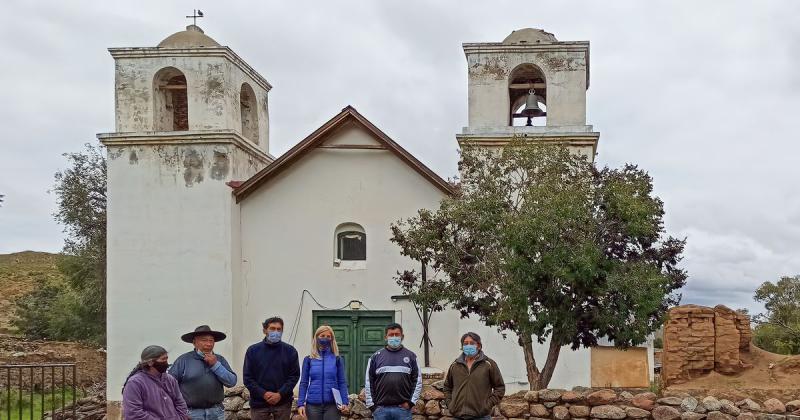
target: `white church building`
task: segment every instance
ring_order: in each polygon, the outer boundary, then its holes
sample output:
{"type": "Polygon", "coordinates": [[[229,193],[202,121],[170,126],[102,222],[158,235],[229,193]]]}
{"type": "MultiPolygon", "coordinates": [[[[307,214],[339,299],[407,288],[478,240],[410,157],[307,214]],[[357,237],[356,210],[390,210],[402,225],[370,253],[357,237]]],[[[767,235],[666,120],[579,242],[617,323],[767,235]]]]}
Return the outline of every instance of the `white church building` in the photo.
{"type": "MultiPolygon", "coordinates": [[[[320,324],[332,325],[345,358],[352,393],[362,386],[366,359],[383,344],[383,327],[392,320],[404,324],[407,346],[432,368],[446,369],[459,352],[459,336],[470,329],[482,335],[486,352],[497,361],[510,390],[528,388],[523,354],[516,339],[481,325],[476,319],[461,319],[455,310],[432,314],[429,323],[430,346],[424,358],[422,317],[394,281],[398,271],[419,269],[419,263],[400,255],[400,249],[390,241],[390,223],[415,215],[420,208],[436,209],[453,187],[403,148],[403,139],[392,139],[367,119],[370,109],[357,110],[349,105],[278,158],[270,154],[269,82],[230,48],[222,46],[194,24],[151,47],[110,48],[115,64],[115,132],[98,135],[108,154],[107,380],[110,405],[121,399],[121,385],[144,347],[153,343],[166,347],[174,357],[190,349],[178,337],[204,323],[229,334],[216,348],[240,374],[246,347],[262,339],[261,321],[276,314],[285,320],[284,340],[296,346],[300,355],[308,354],[313,329],[320,324]]],[[[521,29],[500,42],[464,43],[468,75],[468,121],[455,140],[490,147],[502,146],[514,136],[528,136],[534,141],[565,143],[588,156],[595,156],[599,136],[586,121],[586,92],[589,86],[589,41],[563,42],[541,29],[521,29]],[[527,112],[532,94],[546,114],[527,112]]],[[[550,385],[553,389],[577,386],[647,386],[652,375],[652,345],[623,352],[603,346],[575,351],[564,348],[550,385]]],[[[543,364],[547,346],[538,346],[536,356],[543,364]]]]}

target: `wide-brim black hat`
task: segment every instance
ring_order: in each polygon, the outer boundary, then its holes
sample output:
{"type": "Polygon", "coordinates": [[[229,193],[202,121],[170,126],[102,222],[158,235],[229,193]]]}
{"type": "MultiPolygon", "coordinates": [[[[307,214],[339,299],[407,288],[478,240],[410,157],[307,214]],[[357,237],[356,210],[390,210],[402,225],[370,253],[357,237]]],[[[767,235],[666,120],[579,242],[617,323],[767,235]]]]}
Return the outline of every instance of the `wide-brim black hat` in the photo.
{"type": "Polygon", "coordinates": [[[223,341],[227,337],[224,333],[212,330],[208,325],[201,325],[192,332],[187,333],[181,336],[182,341],[189,343],[192,343],[194,338],[198,335],[210,335],[214,338],[215,342],[223,341]]]}

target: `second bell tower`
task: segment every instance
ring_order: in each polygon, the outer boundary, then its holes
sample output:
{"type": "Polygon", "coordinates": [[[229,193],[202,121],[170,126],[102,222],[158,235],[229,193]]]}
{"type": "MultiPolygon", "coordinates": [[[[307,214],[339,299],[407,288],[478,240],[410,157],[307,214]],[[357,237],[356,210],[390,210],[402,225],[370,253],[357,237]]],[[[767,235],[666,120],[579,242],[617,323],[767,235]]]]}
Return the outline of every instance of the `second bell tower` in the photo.
{"type": "Polygon", "coordinates": [[[593,158],[596,152],[599,135],[586,121],[586,91],[589,85],[589,41],[558,41],[553,35],[540,29],[527,28],[513,32],[501,42],[463,44],[468,66],[468,124],[457,137],[460,145],[501,146],[516,138],[525,138],[535,141],[561,143],[593,158]]]}

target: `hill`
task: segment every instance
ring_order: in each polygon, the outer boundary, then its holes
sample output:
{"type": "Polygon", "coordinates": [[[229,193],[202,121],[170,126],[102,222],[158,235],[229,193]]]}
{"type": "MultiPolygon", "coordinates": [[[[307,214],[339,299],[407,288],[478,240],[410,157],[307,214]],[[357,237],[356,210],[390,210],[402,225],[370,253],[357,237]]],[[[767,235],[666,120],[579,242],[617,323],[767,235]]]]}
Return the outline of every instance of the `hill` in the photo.
{"type": "Polygon", "coordinates": [[[53,253],[28,251],[9,254],[0,254],[0,333],[9,333],[14,331],[10,324],[13,313],[15,299],[33,290],[35,286],[49,280],[62,281],[63,277],[58,270],[57,264],[61,256],[53,253]]]}

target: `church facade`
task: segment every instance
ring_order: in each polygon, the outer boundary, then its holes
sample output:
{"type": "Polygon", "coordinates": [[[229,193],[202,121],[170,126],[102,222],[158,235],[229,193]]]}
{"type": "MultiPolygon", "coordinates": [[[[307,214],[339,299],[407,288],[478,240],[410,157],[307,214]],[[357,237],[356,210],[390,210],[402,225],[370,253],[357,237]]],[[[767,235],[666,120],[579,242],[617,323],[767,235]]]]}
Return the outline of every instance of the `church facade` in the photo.
{"type": "MultiPolygon", "coordinates": [[[[498,363],[511,390],[528,388],[522,352],[514,336],[506,337],[472,319],[461,319],[455,310],[432,314],[428,324],[431,342],[423,358],[421,314],[394,283],[397,271],[419,269],[419,263],[401,256],[399,248],[390,242],[390,223],[415,215],[420,208],[434,209],[453,190],[450,185],[350,105],[277,159],[269,151],[269,82],[232,51],[191,25],[151,48],[110,48],[115,64],[115,131],[98,135],[108,152],[108,400],[120,401],[122,382],[144,346],[160,343],[175,355],[188,350],[178,336],[204,323],[229,334],[216,348],[240,372],[246,347],[262,339],[261,321],[276,314],[286,320],[284,340],[296,346],[300,354],[308,354],[314,329],[323,323],[333,326],[346,361],[351,389],[362,387],[366,360],[383,342],[383,326],[392,321],[404,324],[407,346],[432,368],[446,369],[459,352],[459,336],[470,329],[484,336],[484,348],[498,363]]],[[[586,91],[589,85],[589,42],[559,42],[552,34],[536,29],[514,31],[502,42],[464,44],[469,74],[469,123],[455,136],[458,142],[498,148],[516,136],[531,137],[532,141],[564,143],[593,159],[599,136],[586,121],[586,91]]],[[[604,347],[562,352],[550,386],[647,386],[652,375],[652,345],[623,352],[604,347]],[[614,373],[624,364],[627,375],[614,373]]],[[[546,344],[536,349],[537,360],[544,361],[546,344]]]]}

